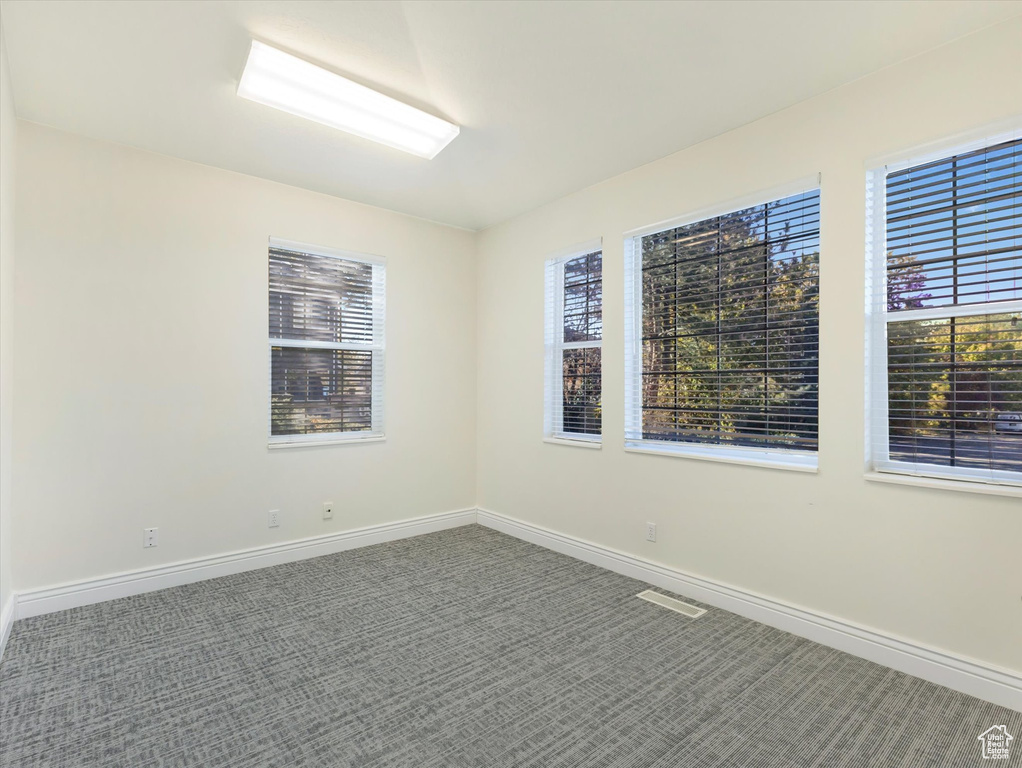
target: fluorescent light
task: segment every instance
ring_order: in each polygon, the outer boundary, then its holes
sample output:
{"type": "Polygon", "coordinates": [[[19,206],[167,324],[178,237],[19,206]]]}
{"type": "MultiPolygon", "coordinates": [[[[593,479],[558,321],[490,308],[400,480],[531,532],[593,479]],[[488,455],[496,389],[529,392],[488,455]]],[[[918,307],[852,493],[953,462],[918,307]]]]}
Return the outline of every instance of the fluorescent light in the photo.
{"type": "Polygon", "coordinates": [[[429,159],[434,157],[461,132],[458,126],[389,97],[308,62],[254,40],[238,89],[238,96],[374,141],[429,159]]]}

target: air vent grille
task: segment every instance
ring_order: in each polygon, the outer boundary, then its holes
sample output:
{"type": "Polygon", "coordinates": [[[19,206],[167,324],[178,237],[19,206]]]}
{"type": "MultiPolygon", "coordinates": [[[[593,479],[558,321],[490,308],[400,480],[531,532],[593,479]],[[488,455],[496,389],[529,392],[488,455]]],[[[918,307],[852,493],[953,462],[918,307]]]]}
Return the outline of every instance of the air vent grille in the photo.
{"type": "Polygon", "coordinates": [[[691,618],[698,618],[707,612],[706,609],[701,608],[650,590],[647,590],[638,594],[637,597],[656,604],[668,609],[682,614],[691,618]]]}

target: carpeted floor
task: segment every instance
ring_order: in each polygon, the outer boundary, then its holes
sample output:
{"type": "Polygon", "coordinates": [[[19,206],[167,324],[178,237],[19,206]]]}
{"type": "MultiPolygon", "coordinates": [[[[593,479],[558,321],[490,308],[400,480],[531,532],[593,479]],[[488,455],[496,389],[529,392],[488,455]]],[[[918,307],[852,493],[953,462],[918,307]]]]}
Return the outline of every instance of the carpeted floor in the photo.
{"type": "MultiPolygon", "coordinates": [[[[475,525],[16,622],[0,668],[0,766],[32,766],[407,766],[411,768],[606,766],[654,767],[755,766],[955,767],[984,765],[977,736],[992,725],[1005,724],[1022,746],[1022,714],[983,702],[716,609],[694,620],[636,598],[643,584],[475,525]]],[[[1021,745],[1008,763],[1022,766],[1021,745]]]]}

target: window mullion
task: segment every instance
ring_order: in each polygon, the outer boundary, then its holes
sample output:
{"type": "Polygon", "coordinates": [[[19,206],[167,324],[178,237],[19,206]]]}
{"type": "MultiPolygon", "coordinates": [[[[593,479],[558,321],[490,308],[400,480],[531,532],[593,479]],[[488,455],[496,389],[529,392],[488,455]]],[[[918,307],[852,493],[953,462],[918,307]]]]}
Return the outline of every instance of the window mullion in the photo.
{"type": "Polygon", "coordinates": [[[1022,312],[1022,300],[1012,300],[977,304],[948,305],[911,310],[885,311],[885,319],[888,324],[926,320],[936,320],[967,316],[980,316],[998,314],[1011,314],[1022,312]]]}
{"type": "Polygon", "coordinates": [[[269,337],[270,346],[293,348],[349,351],[375,351],[382,350],[382,346],[374,343],[342,342],[329,342],[305,339],[285,338],[277,338],[269,337]]]}

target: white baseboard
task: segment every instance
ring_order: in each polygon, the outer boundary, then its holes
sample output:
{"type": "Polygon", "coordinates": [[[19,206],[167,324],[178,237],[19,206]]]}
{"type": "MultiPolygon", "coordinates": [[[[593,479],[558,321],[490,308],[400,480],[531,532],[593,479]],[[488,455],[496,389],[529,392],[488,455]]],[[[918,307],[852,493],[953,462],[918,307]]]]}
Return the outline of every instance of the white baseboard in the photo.
{"type": "Polygon", "coordinates": [[[475,523],[485,526],[575,558],[700,601],[869,660],[994,703],[1022,711],[1022,675],[817,612],[709,579],[668,567],[486,510],[470,509],[422,517],[210,557],[15,594],[0,610],[0,658],[15,620],[223,576],[475,523]]]}
{"type": "Polygon", "coordinates": [[[478,523],[543,547],[700,601],[848,653],[1011,709],[1022,711],[1022,678],[1019,674],[891,635],[835,617],[829,616],[719,582],[654,563],[615,550],[559,533],[490,511],[478,509],[478,523]]]}
{"type": "Polygon", "coordinates": [[[16,597],[16,618],[20,619],[247,571],[409,537],[474,523],[477,517],[474,508],[371,526],[355,530],[244,550],[213,557],[196,559],[153,568],[139,570],[42,589],[18,593],[16,597]]]}
{"type": "Polygon", "coordinates": [[[15,617],[15,595],[12,594],[4,604],[0,606],[0,660],[2,660],[4,650],[6,646],[15,617]]]}

